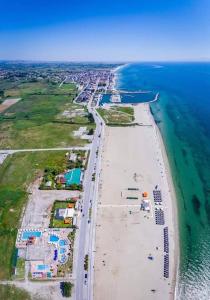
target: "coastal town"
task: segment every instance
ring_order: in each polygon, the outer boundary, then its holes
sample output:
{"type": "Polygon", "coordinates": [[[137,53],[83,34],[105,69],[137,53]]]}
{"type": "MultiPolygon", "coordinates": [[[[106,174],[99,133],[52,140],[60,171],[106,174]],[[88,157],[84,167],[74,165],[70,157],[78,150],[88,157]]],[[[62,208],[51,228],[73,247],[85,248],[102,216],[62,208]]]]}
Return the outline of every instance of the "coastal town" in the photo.
{"type": "MultiPolygon", "coordinates": [[[[90,300],[125,299],[139,299],[139,295],[146,299],[173,299],[175,286],[176,254],[175,218],[173,212],[174,193],[166,156],[161,138],[149,108],[150,102],[158,101],[159,93],[141,90],[135,91],[118,90],[116,84],[118,72],[126,65],[102,66],[61,66],[59,70],[53,66],[43,65],[38,68],[27,66],[28,72],[23,68],[13,73],[10,67],[1,67],[0,76],[6,82],[12,79],[20,83],[20,88],[12,86],[7,89],[2,89],[0,107],[2,123],[11,122],[17,118],[21,122],[30,117],[30,111],[25,115],[17,115],[16,108],[30,97],[36,97],[37,101],[44,101],[45,97],[52,97],[67,99],[50,120],[54,126],[63,126],[59,134],[61,137],[60,144],[39,148],[34,144],[21,148],[21,140],[12,149],[4,136],[4,148],[0,150],[0,160],[2,167],[12,158],[21,155],[38,155],[31,165],[37,170],[27,186],[25,203],[20,209],[20,218],[18,222],[13,265],[10,282],[18,288],[23,288],[33,296],[49,299],[57,299],[62,296],[77,300],[84,299],[90,300]],[[69,128],[72,140],[65,140],[62,134],[65,125],[69,128]],[[47,153],[52,156],[52,161],[46,156],[45,163],[40,164],[39,153],[47,153]]],[[[9,209],[11,214],[14,208],[9,209]]]]}

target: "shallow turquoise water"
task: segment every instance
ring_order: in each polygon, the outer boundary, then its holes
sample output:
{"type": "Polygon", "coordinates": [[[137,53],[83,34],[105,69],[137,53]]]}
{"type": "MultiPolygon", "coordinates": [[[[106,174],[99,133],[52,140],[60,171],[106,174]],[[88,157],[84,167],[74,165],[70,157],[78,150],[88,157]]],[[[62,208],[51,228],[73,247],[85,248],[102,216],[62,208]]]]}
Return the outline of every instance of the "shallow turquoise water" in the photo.
{"type": "Polygon", "coordinates": [[[74,169],[73,169],[66,173],[65,174],[64,176],[66,180],[66,183],[68,186],[74,184],[80,184],[81,173],[81,169],[80,168],[76,168],[74,169]]]}
{"type": "Polygon", "coordinates": [[[27,240],[31,237],[40,237],[41,236],[41,232],[39,231],[26,231],[22,233],[22,240],[27,240]]]}
{"type": "Polygon", "coordinates": [[[125,67],[119,71],[118,82],[118,88],[131,89],[146,89],[161,93],[159,101],[152,104],[151,109],[155,119],[161,131],[163,137],[172,171],[173,178],[176,190],[179,216],[180,254],[180,267],[177,296],[178,299],[210,299],[210,63],[165,63],[160,65],[148,63],[146,64],[132,64],[125,67]]]}

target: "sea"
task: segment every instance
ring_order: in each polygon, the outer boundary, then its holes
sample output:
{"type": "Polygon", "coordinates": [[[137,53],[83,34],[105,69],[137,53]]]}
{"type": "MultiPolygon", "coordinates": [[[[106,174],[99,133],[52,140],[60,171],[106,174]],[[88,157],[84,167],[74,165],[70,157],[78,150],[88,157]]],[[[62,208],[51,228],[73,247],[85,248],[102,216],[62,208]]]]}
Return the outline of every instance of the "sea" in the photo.
{"type": "MultiPolygon", "coordinates": [[[[179,268],[177,277],[176,298],[186,300],[190,299],[197,300],[210,299],[210,63],[205,62],[203,63],[157,63],[138,63],[125,65],[117,71],[117,88],[133,91],[136,90],[149,90],[160,94],[158,101],[150,104],[151,111],[162,135],[169,161],[176,192],[177,200],[180,249],[179,268]]],[[[136,98],[134,103],[139,102],[136,98]]]]}

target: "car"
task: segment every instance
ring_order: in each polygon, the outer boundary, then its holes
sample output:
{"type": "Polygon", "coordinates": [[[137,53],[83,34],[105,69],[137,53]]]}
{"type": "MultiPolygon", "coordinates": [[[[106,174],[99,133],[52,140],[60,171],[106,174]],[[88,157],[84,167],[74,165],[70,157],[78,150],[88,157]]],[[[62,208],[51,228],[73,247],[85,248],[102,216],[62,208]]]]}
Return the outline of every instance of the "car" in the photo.
{"type": "Polygon", "coordinates": [[[88,276],[86,272],[85,277],[87,280],[87,276],[88,276]]]}

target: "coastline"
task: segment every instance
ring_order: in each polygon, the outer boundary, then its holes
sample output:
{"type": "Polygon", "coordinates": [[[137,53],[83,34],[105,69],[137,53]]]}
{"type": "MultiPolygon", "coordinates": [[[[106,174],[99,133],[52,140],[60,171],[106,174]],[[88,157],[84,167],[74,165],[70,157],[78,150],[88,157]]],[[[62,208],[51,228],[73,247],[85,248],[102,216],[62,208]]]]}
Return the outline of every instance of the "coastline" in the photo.
{"type": "MultiPolygon", "coordinates": [[[[119,226],[132,226],[127,219],[117,223],[115,218],[119,218],[117,207],[125,216],[127,212],[123,206],[131,206],[121,197],[121,201],[118,199],[110,201],[106,199],[112,199],[112,196],[108,191],[113,189],[113,194],[117,199],[117,194],[125,188],[125,182],[123,187],[119,183],[116,192],[108,178],[108,170],[113,159],[113,152],[119,147],[115,141],[119,138],[120,149],[126,146],[122,142],[122,135],[127,136],[127,134],[135,136],[139,136],[142,129],[145,141],[151,138],[155,140],[150,146],[155,148],[159,153],[155,160],[162,161],[157,171],[155,165],[150,169],[155,173],[162,172],[161,187],[163,194],[166,223],[169,227],[170,251],[170,278],[169,282],[170,288],[166,287],[163,282],[156,278],[149,269],[145,269],[145,275],[154,276],[153,281],[156,282],[158,289],[162,290],[161,294],[155,295],[155,299],[176,299],[176,295],[177,281],[179,269],[179,250],[178,212],[176,194],[168,158],[163,138],[150,109],[150,103],[158,101],[159,95],[158,92],[152,101],[135,105],[135,116],[140,122],[142,118],[144,124],[151,124],[153,129],[152,132],[142,128],[140,129],[136,128],[135,132],[130,129],[105,128],[106,134],[103,149],[105,153],[102,157],[103,163],[101,182],[99,185],[99,203],[97,219],[98,227],[102,226],[104,229],[96,228],[96,242],[98,254],[96,254],[95,267],[96,284],[94,290],[95,299],[105,299],[102,293],[106,294],[102,283],[106,282],[110,285],[110,277],[114,280],[119,280],[118,284],[124,291],[125,295],[131,293],[131,290],[124,288],[120,277],[114,278],[113,275],[114,269],[119,269],[123,274],[124,270],[124,266],[117,263],[118,258],[111,254],[111,249],[106,245],[112,243],[112,249],[118,249],[119,245],[112,242],[117,238],[112,232],[107,222],[108,217],[107,212],[112,215],[112,219],[119,236],[123,235],[119,226]],[[109,270],[103,271],[100,262],[102,255],[101,248],[107,254],[107,258],[114,267],[108,266],[109,270]],[[110,151],[106,146],[111,144],[114,149],[110,151]],[[100,236],[104,236],[106,243],[102,242],[100,236]],[[106,236],[111,235],[111,240],[106,236]],[[102,291],[100,291],[99,286],[101,287],[102,291]],[[124,200],[123,204],[120,203],[124,200]]],[[[154,299],[151,295],[147,295],[144,288],[148,286],[148,281],[142,279],[143,285],[139,284],[141,287],[141,293],[137,292],[138,288],[134,285],[132,291],[133,299],[138,296],[147,299],[154,299]]],[[[150,223],[148,223],[149,231],[153,238],[157,240],[157,235],[160,235],[160,231],[150,223]]],[[[135,139],[130,139],[130,143],[139,148],[140,154],[149,159],[148,154],[140,148],[141,143],[134,143],[135,139]]],[[[146,268],[145,262],[142,260],[140,265],[136,264],[136,269],[133,273],[134,282],[137,271],[146,268]]],[[[119,177],[122,182],[124,181],[124,175],[117,170],[113,170],[109,169],[113,174],[116,173],[114,178],[119,177]]],[[[117,163],[122,164],[123,168],[126,168],[122,163],[126,158],[125,153],[116,157],[117,163]]],[[[120,291],[117,295],[111,287],[108,295],[118,300],[120,291]]],[[[117,79],[117,71],[126,65],[117,67],[114,71],[116,75],[114,83],[114,88],[116,91],[117,79]]],[[[159,262],[154,269],[157,273],[162,263],[162,259],[160,256],[156,258],[159,262]]],[[[145,165],[142,161],[143,165],[139,165],[139,170],[146,173],[145,165]]],[[[128,247],[129,254],[133,249],[128,245],[120,243],[120,247],[128,247]]],[[[132,163],[130,169],[128,164],[127,166],[126,173],[135,170],[132,163]]],[[[139,252],[142,257],[149,249],[144,248],[139,252]]],[[[140,233],[145,231],[145,224],[139,227],[140,233]]],[[[148,244],[148,237],[144,237],[141,242],[148,244]]],[[[132,241],[139,248],[139,243],[138,238],[132,241]]],[[[130,265],[126,264],[128,272],[129,274],[130,265]]],[[[145,177],[144,183],[145,187],[148,183],[145,177]]],[[[154,213],[148,217],[153,219],[154,213]]],[[[137,259],[134,254],[133,263],[137,259]]],[[[133,159],[138,158],[133,153],[133,159]]],[[[124,260],[127,258],[122,256],[120,259],[124,260]]],[[[124,299],[122,293],[119,299],[124,299]]],[[[152,188],[150,184],[150,191],[148,186],[149,194],[152,188]]],[[[155,242],[150,240],[151,245],[155,242]]],[[[128,241],[125,230],[126,241],[128,241]]],[[[158,244],[160,250],[162,246],[158,244]]],[[[135,227],[132,231],[136,232],[135,227]]],[[[158,177],[152,176],[153,179],[158,177]]],[[[156,240],[156,246],[158,241],[156,240]]]]}
{"type": "Polygon", "coordinates": [[[163,149],[156,125],[150,111],[148,103],[142,103],[135,106],[135,117],[138,122],[142,122],[144,126],[126,127],[105,127],[105,137],[103,145],[102,164],[102,169],[99,187],[99,198],[96,223],[96,240],[94,296],[96,300],[104,300],[109,299],[124,300],[129,298],[135,300],[139,299],[172,300],[175,296],[175,284],[177,247],[174,212],[174,200],[172,200],[172,186],[169,187],[169,171],[163,158],[163,149]],[[155,218],[155,210],[160,207],[154,204],[153,191],[157,183],[162,193],[163,201],[161,206],[165,215],[165,222],[164,226],[157,225],[155,218]],[[163,229],[168,226],[170,244],[169,257],[170,266],[169,271],[169,278],[163,276],[165,251],[163,237],[163,229]],[[143,191],[148,191],[148,198],[150,209],[148,213],[139,209],[142,202],[142,196],[143,191]],[[137,191],[129,192],[128,187],[135,187],[137,191]],[[153,255],[152,264],[148,259],[148,255],[153,255]],[[129,199],[132,194],[134,198],[129,199]]]}
{"type": "Polygon", "coordinates": [[[117,67],[113,69],[112,68],[113,75],[114,73],[113,84],[113,91],[117,92],[117,86],[118,74],[119,70],[121,70],[130,64],[128,63],[126,64],[124,64],[117,67]]]}
{"type": "Polygon", "coordinates": [[[163,139],[163,138],[159,129],[151,112],[150,105],[150,103],[145,103],[148,105],[151,118],[152,121],[154,125],[161,149],[162,154],[165,168],[167,177],[167,180],[169,187],[172,200],[173,210],[173,221],[175,236],[174,234],[175,242],[174,263],[175,263],[174,276],[174,299],[176,299],[177,287],[179,270],[180,256],[180,250],[179,235],[178,214],[177,199],[175,187],[173,181],[172,175],[172,171],[170,167],[169,161],[165,145],[163,139]]]}

